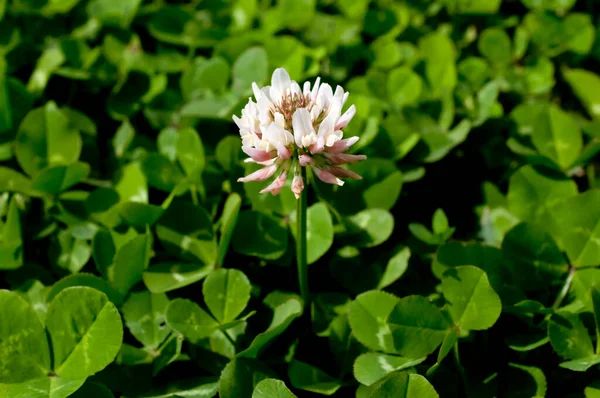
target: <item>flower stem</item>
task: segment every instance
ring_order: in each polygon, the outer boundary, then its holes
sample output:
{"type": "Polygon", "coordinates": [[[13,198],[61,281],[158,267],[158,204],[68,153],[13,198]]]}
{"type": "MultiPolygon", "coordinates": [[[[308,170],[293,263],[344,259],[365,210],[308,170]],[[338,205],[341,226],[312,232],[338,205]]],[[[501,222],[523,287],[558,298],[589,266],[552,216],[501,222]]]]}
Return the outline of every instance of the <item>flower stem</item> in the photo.
{"type": "Polygon", "coordinates": [[[301,167],[301,176],[306,185],[300,194],[300,198],[297,201],[297,227],[296,246],[297,268],[298,278],[301,296],[304,302],[305,309],[309,307],[308,267],[307,269],[307,192],[308,186],[306,178],[306,171],[305,167],[301,167]]]}

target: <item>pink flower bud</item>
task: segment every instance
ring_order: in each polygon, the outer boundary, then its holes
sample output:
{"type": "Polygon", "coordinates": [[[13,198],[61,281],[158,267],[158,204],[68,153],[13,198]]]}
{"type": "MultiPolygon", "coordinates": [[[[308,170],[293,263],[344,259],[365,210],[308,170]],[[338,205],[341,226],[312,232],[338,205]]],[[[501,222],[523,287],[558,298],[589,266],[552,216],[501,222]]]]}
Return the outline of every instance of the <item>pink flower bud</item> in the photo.
{"type": "Polygon", "coordinates": [[[279,167],[278,163],[273,165],[265,167],[254,172],[244,177],[237,180],[238,182],[261,181],[263,181],[271,177],[279,167]]]}
{"type": "Polygon", "coordinates": [[[291,189],[297,199],[299,199],[300,195],[304,188],[304,182],[300,174],[295,174],[292,183],[291,189]]]}
{"type": "Polygon", "coordinates": [[[336,166],[331,166],[326,169],[330,172],[330,173],[337,177],[344,178],[349,178],[357,180],[362,180],[362,176],[361,176],[354,172],[344,168],[336,166]]]}
{"type": "Polygon", "coordinates": [[[331,153],[339,153],[344,152],[347,150],[359,140],[359,139],[360,138],[355,136],[350,138],[341,140],[336,142],[333,146],[329,147],[328,152],[331,153]]]}
{"type": "Polygon", "coordinates": [[[309,155],[303,154],[298,157],[299,163],[302,166],[306,166],[312,163],[312,159],[309,155]]]}
{"type": "Polygon", "coordinates": [[[350,163],[354,163],[358,161],[367,159],[367,155],[356,155],[340,153],[328,153],[326,152],[324,153],[330,164],[337,165],[345,164],[350,163]]]}
{"type": "Polygon", "coordinates": [[[328,171],[314,167],[313,170],[318,178],[322,181],[326,183],[331,184],[342,186],[344,185],[344,182],[335,176],[335,175],[328,171]]]}

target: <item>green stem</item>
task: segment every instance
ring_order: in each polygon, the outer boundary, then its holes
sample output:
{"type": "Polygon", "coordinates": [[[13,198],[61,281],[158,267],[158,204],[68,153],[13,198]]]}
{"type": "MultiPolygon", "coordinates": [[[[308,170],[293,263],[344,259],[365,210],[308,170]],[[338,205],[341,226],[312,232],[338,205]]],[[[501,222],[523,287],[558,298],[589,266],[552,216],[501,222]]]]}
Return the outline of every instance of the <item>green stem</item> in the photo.
{"type": "Polygon", "coordinates": [[[458,343],[458,340],[454,345],[453,350],[454,358],[461,377],[464,387],[466,396],[470,396],[469,390],[469,386],[468,382],[464,368],[461,363],[460,358],[458,343]]]}
{"type": "MultiPolygon", "coordinates": [[[[307,269],[307,194],[308,182],[304,189],[301,193],[300,197],[297,201],[297,227],[296,246],[297,268],[298,278],[301,296],[304,302],[305,309],[309,307],[308,267],[307,269]]],[[[306,172],[305,167],[301,167],[301,173],[302,179],[306,182],[306,172]]]]}
{"type": "Polygon", "coordinates": [[[560,292],[551,308],[554,310],[557,310],[566,296],[570,288],[575,275],[576,269],[576,268],[571,265],[569,269],[569,272],[560,292]]]}

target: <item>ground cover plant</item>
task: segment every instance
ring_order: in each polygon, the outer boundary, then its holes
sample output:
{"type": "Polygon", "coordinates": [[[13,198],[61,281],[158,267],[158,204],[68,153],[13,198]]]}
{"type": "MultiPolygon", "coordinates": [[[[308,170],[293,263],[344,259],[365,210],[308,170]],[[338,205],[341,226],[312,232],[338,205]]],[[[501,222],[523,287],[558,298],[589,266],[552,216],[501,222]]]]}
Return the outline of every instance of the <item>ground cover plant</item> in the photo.
{"type": "Polygon", "coordinates": [[[600,397],[600,181],[598,177],[600,142],[600,4],[582,0],[191,0],[0,0],[0,398],[114,397],[279,398],[302,397],[600,397]],[[255,139],[248,131],[259,131],[247,99],[260,103],[260,86],[281,87],[283,69],[298,83],[320,81],[323,93],[302,92],[319,111],[296,116],[291,110],[309,106],[300,95],[280,110],[283,120],[266,111],[264,119],[281,125],[255,139]],[[337,84],[350,94],[342,109],[337,84]],[[267,176],[266,182],[239,182],[267,176]]]}

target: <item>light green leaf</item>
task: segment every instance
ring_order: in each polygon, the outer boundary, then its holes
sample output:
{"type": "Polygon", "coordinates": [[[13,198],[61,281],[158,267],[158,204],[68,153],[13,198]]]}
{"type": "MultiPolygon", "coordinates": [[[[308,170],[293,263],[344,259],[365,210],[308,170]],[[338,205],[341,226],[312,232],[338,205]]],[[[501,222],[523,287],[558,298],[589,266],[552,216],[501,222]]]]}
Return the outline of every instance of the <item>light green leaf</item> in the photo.
{"type": "MultiPolygon", "coordinates": [[[[307,263],[311,264],[315,262],[327,252],[333,243],[334,237],[333,222],[329,211],[325,203],[319,202],[309,207],[307,211],[307,263]]],[[[297,232],[296,213],[294,213],[290,219],[290,229],[295,238],[297,232]]]]}
{"type": "Polygon", "coordinates": [[[114,398],[114,396],[108,388],[102,384],[101,384],[88,381],[72,395],[70,396],[73,398],[114,398]]]}
{"type": "Polygon", "coordinates": [[[145,234],[136,237],[124,244],[116,253],[114,260],[114,264],[108,268],[108,278],[114,288],[124,296],[136,283],[142,280],[143,273],[148,266],[150,259],[152,244],[152,239],[150,234],[145,234]]]}
{"type": "Polygon", "coordinates": [[[547,383],[545,375],[540,368],[529,366],[520,365],[510,362],[507,375],[511,381],[508,394],[511,396],[530,396],[535,398],[540,397],[545,397],[547,392],[547,383]]]}
{"type": "Polygon", "coordinates": [[[370,291],[359,295],[351,304],[349,310],[348,309],[350,325],[354,334],[358,341],[369,348],[391,353],[395,353],[394,341],[391,329],[387,322],[388,318],[392,312],[399,299],[391,294],[379,291],[370,291]]]}
{"type": "Polygon", "coordinates": [[[209,90],[215,93],[220,93],[225,91],[231,74],[231,68],[228,62],[220,57],[216,56],[209,59],[198,57],[196,58],[190,68],[183,72],[180,82],[181,89],[184,99],[189,100],[201,97],[209,90]]]}
{"type": "Polygon", "coordinates": [[[160,348],[158,356],[154,359],[152,375],[155,376],[163,369],[168,365],[173,362],[177,360],[181,354],[182,345],[184,337],[174,332],[164,343],[160,348]]]}
{"type": "Polygon", "coordinates": [[[367,388],[367,396],[371,398],[439,398],[439,396],[431,384],[423,376],[416,374],[409,374],[406,372],[394,372],[384,379],[374,384],[367,388]]]}
{"type": "Polygon", "coordinates": [[[592,355],[594,356],[574,360],[560,363],[559,366],[573,371],[585,372],[593,366],[600,364],[600,355],[592,355]]]}
{"type": "Polygon", "coordinates": [[[20,125],[16,143],[15,151],[19,164],[28,175],[35,175],[51,164],[69,164],[75,162],[79,157],[82,147],[82,140],[78,130],[74,129],[65,115],[53,102],[49,102],[43,107],[37,108],[29,112],[20,125]]]}
{"type": "Polygon", "coordinates": [[[58,377],[42,377],[17,384],[0,384],[0,396],[8,398],[65,398],[70,396],[82,386],[86,379],[73,379],[58,377]]]}
{"type": "Polygon", "coordinates": [[[41,171],[32,181],[32,189],[52,195],[57,195],[62,192],[75,185],[88,176],[90,172],[90,166],[86,163],[80,162],[76,162],[66,166],[62,165],[56,166],[50,166],[41,171]]]}
{"type": "Polygon", "coordinates": [[[132,293],[124,304],[122,310],[126,325],[129,329],[132,335],[145,346],[155,349],[164,341],[171,331],[165,324],[165,313],[169,302],[168,297],[164,294],[155,294],[145,291],[137,293],[132,293]]]}
{"type": "Polygon", "coordinates": [[[371,352],[358,356],[354,363],[353,373],[357,381],[364,385],[369,386],[373,384],[390,373],[415,366],[423,362],[426,357],[416,359],[371,352]]]}
{"type": "Polygon", "coordinates": [[[456,55],[456,50],[452,41],[446,36],[440,33],[431,33],[423,37],[419,42],[419,48],[425,60],[425,73],[428,81],[435,92],[439,94],[446,90],[451,90],[456,86],[457,78],[457,74],[455,61],[456,55]]]}
{"type": "Polygon", "coordinates": [[[251,286],[250,282],[246,276],[242,271],[234,269],[220,269],[210,274],[204,282],[202,290],[205,302],[214,317],[222,324],[230,322],[236,319],[245,308],[250,298],[251,286]]]}
{"type": "Polygon", "coordinates": [[[275,379],[265,379],[256,384],[251,398],[296,398],[296,396],[288,389],[283,381],[275,379]]]}
{"type": "Polygon", "coordinates": [[[551,207],[564,200],[577,194],[577,187],[575,183],[568,179],[557,179],[548,177],[540,173],[530,165],[521,168],[511,176],[507,195],[508,209],[515,215],[525,221],[537,222],[548,210],[551,207]]]}
{"type": "Polygon", "coordinates": [[[234,250],[242,254],[250,256],[255,256],[270,260],[276,259],[282,256],[286,250],[288,245],[288,236],[287,229],[282,226],[279,220],[265,214],[254,211],[247,211],[240,213],[232,240],[234,250]]]}
{"type": "Polygon", "coordinates": [[[500,65],[509,63],[511,61],[512,53],[510,37],[508,35],[503,29],[497,28],[488,28],[483,31],[480,36],[478,42],[478,49],[485,57],[489,59],[492,64],[498,64],[500,65]]]}
{"type": "Polygon", "coordinates": [[[7,215],[4,223],[0,220],[0,269],[5,270],[11,270],[20,268],[23,264],[23,248],[22,231],[20,217],[20,212],[14,195],[9,202],[7,215]]]}
{"type": "Polygon", "coordinates": [[[41,193],[34,191],[31,187],[31,180],[22,174],[10,168],[0,166],[0,191],[7,192],[18,192],[23,193],[27,195],[36,197],[41,195],[41,193]]]}
{"type": "Polygon", "coordinates": [[[394,226],[394,218],[388,211],[381,209],[367,209],[347,218],[349,225],[349,229],[348,244],[359,247],[372,247],[380,245],[384,242],[391,236],[394,226]]]}
{"type": "Polygon", "coordinates": [[[552,160],[563,169],[566,169],[576,161],[582,149],[583,144],[580,127],[575,119],[555,105],[551,105],[534,121],[532,136],[533,143],[540,154],[544,155],[552,160]]]}
{"type": "Polygon", "coordinates": [[[411,255],[410,247],[404,247],[393,256],[388,262],[384,272],[377,286],[378,289],[382,289],[390,285],[399,279],[406,271],[408,267],[408,263],[411,255]]]}
{"type": "Polygon", "coordinates": [[[422,80],[419,75],[415,73],[408,67],[399,67],[391,71],[388,77],[387,88],[391,103],[400,107],[414,105],[418,102],[421,92],[423,84],[422,80]]]}
{"type": "Polygon", "coordinates": [[[159,389],[153,390],[153,393],[145,394],[144,393],[143,398],[178,398],[182,397],[205,398],[213,398],[218,393],[218,378],[210,376],[212,377],[197,377],[195,378],[171,381],[168,385],[159,389]]]}
{"type": "Polygon", "coordinates": [[[185,177],[176,164],[173,163],[166,158],[156,153],[150,153],[141,162],[142,169],[147,179],[149,185],[157,189],[168,192],[172,192],[183,179],[185,177]]]}
{"type": "Polygon", "coordinates": [[[420,296],[409,296],[398,300],[388,317],[387,322],[393,338],[395,352],[410,358],[419,358],[427,355],[435,350],[442,342],[451,326],[439,309],[425,298],[420,296]]]}
{"type": "Polygon", "coordinates": [[[261,47],[251,47],[241,54],[236,60],[233,66],[232,72],[233,78],[233,84],[232,88],[235,93],[242,94],[248,92],[251,88],[252,83],[255,82],[260,86],[267,78],[267,73],[268,61],[266,51],[261,47]]]}
{"type": "Polygon", "coordinates": [[[116,157],[119,158],[123,157],[123,156],[131,143],[135,135],[135,131],[133,127],[127,119],[120,126],[116,132],[112,140],[112,143],[116,157]]]}
{"type": "Polygon", "coordinates": [[[563,73],[567,81],[576,95],[585,107],[589,115],[590,115],[594,118],[600,118],[600,77],[592,72],[581,69],[566,69],[563,73]]]}
{"type": "Polygon", "coordinates": [[[199,179],[200,175],[204,168],[206,163],[204,149],[201,139],[197,132],[192,128],[186,128],[179,131],[179,137],[177,143],[177,158],[186,175],[199,179]]]}
{"type": "Polygon", "coordinates": [[[54,372],[60,376],[71,379],[82,379],[92,375],[103,369],[114,360],[121,347],[123,336],[122,322],[117,308],[110,302],[105,294],[88,287],[70,287],[61,291],[51,302],[47,312],[46,325],[51,340],[54,360],[54,372]]]}
{"type": "Polygon", "coordinates": [[[203,279],[211,273],[214,269],[214,265],[209,265],[185,263],[159,263],[148,268],[143,274],[143,280],[147,288],[153,293],[162,293],[181,288],[199,281],[203,279]]]}
{"type": "Polygon", "coordinates": [[[130,225],[137,228],[143,228],[152,226],[162,215],[164,213],[164,209],[160,206],[152,205],[146,203],[132,202],[124,202],[119,207],[119,213],[124,220],[130,225]]]}
{"type": "Polygon", "coordinates": [[[19,383],[45,376],[50,368],[50,354],[45,331],[36,314],[27,302],[16,293],[5,290],[0,290],[0,318],[11,322],[2,322],[0,328],[0,352],[2,356],[0,363],[0,383],[19,383]]]}
{"type": "Polygon", "coordinates": [[[492,327],[499,317],[502,309],[500,298],[490,285],[487,275],[483,270],[472,266],[462,266],[448,269],[444,274],[442,280],[442,291],[446,300],[449,305],[449,311],[454,321],[463,330],[484,330],[492,327]]]}
{"type": "Polygon", "coordinates": [[[255,388],[262,380],[272,378],[276,376],[274,372],[266,365],[262,362],[257,360],[245,358],[235,358],[224,368],[220,376],[218,389],[220,398],[251,398],[253,392],[255,388]]]}
{"type": "Polygon", "coordinates": [[[247,349],[239,353],[237,357],[244,358],[257,358],[260,354],[273,340],[287,329],[294,319],[298,318],[303,312],[303,305],[302,301],[298,296],[291,294],[283,293],[275,291],[269,294],[264,300],[265,304],[273,310],[273,317],[269,326],[266,331],[257,335],[247,349]]]}
{"type": "Polygon", "coordinates": [[[210,265],[214,265],[217,257],[217,245],[212,226],[212,222],[208,213],[203,207],[184,200],[174,200],[158,222],[156,228],[156,232],[159,238],[168,251],[182,259],[197,263],[198,261],[210,265]]]}
{"type": "Polygon", "coordinates": [[[86,240],[78,239],[74,238],[70,232],[62,229],[57,235],[50,248],[50,254],[56,258],[56,264],[60,267],[67,270],[72,273],[77,273],[82,269],[91,257],[91,248],[86,240]]]}
{"type": "Polygon", "coordinates": [[[335,379],[317,368],[303,362],[294,359],[288,366],[288,376],[293,387],[299,389],[329,396],[334,394],[342,385],[340,381],[335,379]]]}
{"type": "Polygon", "coordinates": [[[51,302],[58,293],[69,287],[78,286],[86,286],[102,292],[108,296],[109,300],[118,306],[122,301],[122,295],[114,289],[104,280],[94,275],[86,273],[79,273],[64,277],[53,285],[48,294],[47,301],[51,302]]]}
{"type": "Polygon", "coordinates": [[[218,253],[217,266],[223,266],[229,248],[230,242],[234,232],[242,202],[240,195],[236,193],[231,193],[227,199],[224,205],[220,221],[221,236],[218,245],[218,253]]]}
{"type": "Polygon", "coordinates": [[[192,343],[197,343],[201,340],[207,338],[218,328],[219,324],[205,311],[192,301],[184,299],[175,299],[169,303],[166,312],[166,322],[171,328],[181,334],[192,343]]]}
{"type": "Polygon", "coordinates": [[[600,257],[600,190],[589,190],[584,193],[574,196],[555,206],[550,210],[551,222],[551,233],[568,256],[572,265],[577,267],[590,266],[596,266],[600,257]]]}
{"type": "Polygon", "coordinates": [[[507,233],[502,243],[502,251],[508,260],[507,265],[516,284],[527,292],[551,287],[552,283],[568,271],[568,265],[564,256],[550,235],[525,223],[521,223],[507,233]]]}
{"type": "Polygon", "coordinates": [[[446,215],[441,208],[436,210],[433,216],[432,224],[433,232],[438,235],[446,232],[449,228],[449,223],[446,215]]]}
{"type": "Polygon", "coordinates": [[[552,346],[559,356],[569,359],[581,359],[590,357],[594,355],[594,351],[591,339],[585,326],[580,318],[577,314],[561,313],[557,313],[552,315],[548,323],[548,335],[552,346]]]}

